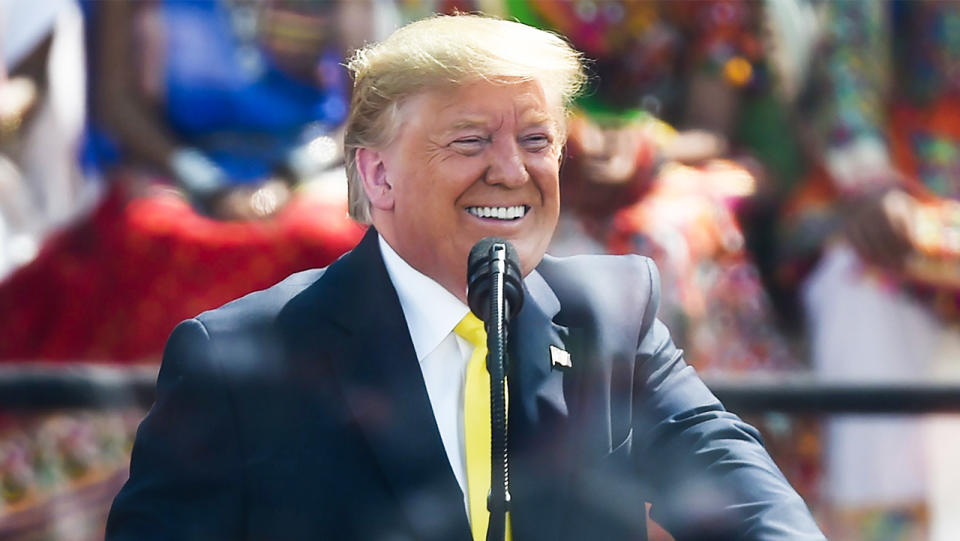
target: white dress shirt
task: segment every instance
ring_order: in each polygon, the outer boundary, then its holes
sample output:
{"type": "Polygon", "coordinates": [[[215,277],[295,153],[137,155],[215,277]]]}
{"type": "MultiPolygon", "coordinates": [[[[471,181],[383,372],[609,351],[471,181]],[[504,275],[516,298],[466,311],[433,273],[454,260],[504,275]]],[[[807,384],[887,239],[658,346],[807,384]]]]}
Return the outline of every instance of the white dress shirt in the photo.
{"type": "Polygon", "coordinates": [[[469,310],[459,299],[432,279],[416,270],[400,257],[381,236],[379,244],[387,272],[397,292],[420,366],[435,419],[450,466],[464,495],[464,505],[469,517],[466,477],[464,431],[464,407],[463,402],[466,368],[473,350],[473,345],[452,331],[469,310]]]}

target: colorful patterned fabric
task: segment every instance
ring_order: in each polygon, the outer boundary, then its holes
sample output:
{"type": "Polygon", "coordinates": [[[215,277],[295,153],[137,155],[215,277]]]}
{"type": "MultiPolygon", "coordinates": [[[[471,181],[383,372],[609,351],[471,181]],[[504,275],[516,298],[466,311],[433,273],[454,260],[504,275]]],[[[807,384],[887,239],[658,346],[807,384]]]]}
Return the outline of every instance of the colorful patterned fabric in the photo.
{"type": "Polygon", "coordinates": [[[717,0],[706,2],[636,1],[506,0],[507,12],[522,22],[554,30],[565,36],[594,62],[596,90],[580,100],[587,111],[615,109],[620,111],[643,108],[669,118],[678,112],[683,89],[679,75],[696,69],[720,75],[730,84],[740,87],[760,83],[755,69],[761,50],[756,31],[758,10],[744,0],[717,0]]]}
{"type": "MultiPolygon", "coordinates": [[[[960,26],[960,4],[953,2],[895,2],[826,2],[822,68],[814,79],[814,94],[819,97],[811,115],[816,136],[824,145],[824,152],[843,152],[862,141],[874,141],[903,175],[904,186],[924,203],[920,219],[921,238],[914,240],[919,253],[909,262],[906,274],[886,278],[906,285],[947,318],[954,319],[960,314],[960,233],[955,202],[960,199],[960,79],[957,75],[960,58],[956,29],[960,26]]],[[[826,169],[812,171],[787,205],[784,238],[788,240],[789,252],[783,278],[790,281],[804,275],[826,239],[840,229],[839,201],[844,194],[826,169]]]]}
{"type": "Polygon", "coordinates": [[[941,197],[960,198],[960,177],[957,173],[958,135],[956,125],[960,87],[960,47],[955,29],[960,27],[960,4],[952,2],[832,2],[826,4],[822,70],[817,72],[814,93],[820,97],[814,111],[816,134],[830,149],[838,149],[858,139],[870,138],[883,142],[911,180],[941,197]]]}

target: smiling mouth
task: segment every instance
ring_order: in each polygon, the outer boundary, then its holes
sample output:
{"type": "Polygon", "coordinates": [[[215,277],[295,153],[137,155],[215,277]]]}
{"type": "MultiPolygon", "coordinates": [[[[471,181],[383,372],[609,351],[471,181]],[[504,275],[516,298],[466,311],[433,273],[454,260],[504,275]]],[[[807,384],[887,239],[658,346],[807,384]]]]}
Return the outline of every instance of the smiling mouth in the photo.
{"type": "Polygon", "coordinates": [[[503,220],[517,220],[523,218],[530,208],[525,205],[515,205],[517,206],[497,207],[483,207],[475,206],[466,208],[467,212],[479,218],[503,220]]]}

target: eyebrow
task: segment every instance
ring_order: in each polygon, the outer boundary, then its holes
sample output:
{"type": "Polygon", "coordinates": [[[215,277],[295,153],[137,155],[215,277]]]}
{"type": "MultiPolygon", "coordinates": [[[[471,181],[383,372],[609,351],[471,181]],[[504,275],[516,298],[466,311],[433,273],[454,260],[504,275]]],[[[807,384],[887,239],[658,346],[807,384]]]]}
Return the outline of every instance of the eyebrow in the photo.
{"type": "Polygon", "coordinates": [[[457,121],[446,129],[444,133],[450,133],[472,128],[481,128],[483,129],[487,128],[487,122],[478,118],[465,118],[457,121]]]}
{"type": "MultiPolygon", "coordinates": [[[[478,128],[483,129],[488,129],[488,122],[484,119],[480,117],[471,118],[467,118],[459,119],[442,132],[448,135],[462,130],[478,128]]],[[[556,123],[554,119],[550,114],[539,111],[521,113],[521,122],[527,127],[539,125],[551,126],[555,127],[556,123]]]]}
{"type": "Polygon", "coordinates": [[[521,121],[531,124],[555,124],[555,119],[550,114],[540,111],[534,111],[536,112],[525,113],[521,115],[521,121]]]}

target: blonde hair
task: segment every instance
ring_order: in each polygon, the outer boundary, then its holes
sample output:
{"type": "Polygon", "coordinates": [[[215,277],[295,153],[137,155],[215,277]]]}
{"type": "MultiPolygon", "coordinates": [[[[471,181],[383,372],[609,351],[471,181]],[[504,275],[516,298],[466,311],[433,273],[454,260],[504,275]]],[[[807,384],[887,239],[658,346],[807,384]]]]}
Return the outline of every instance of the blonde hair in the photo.
{"type": "Polygon", "coordinates": [[[347,64],[354,81],[350,112],[346,125],[344,139],[350,215],[360,223],[370,223],[370,205],[363,188],[356,160],[358,148],[380,149],[389,144],[397,134],[401,123],[399,110],[403,100],[433,87],[459,85],[477,80],[485,80],[505,84],[535,80],[541,83],[550,98],[556,98],[557,116],[562,116],[586,82],[581,55],[559,36],[520,23],[475,15],[438,15],[409,24],[397,30],[384,41],[357,50],[347,64]]]}

